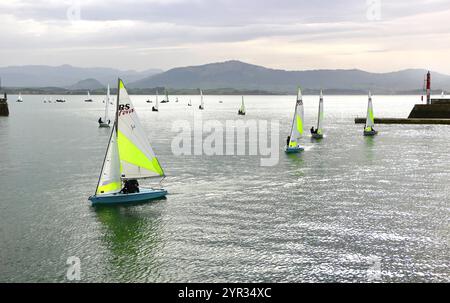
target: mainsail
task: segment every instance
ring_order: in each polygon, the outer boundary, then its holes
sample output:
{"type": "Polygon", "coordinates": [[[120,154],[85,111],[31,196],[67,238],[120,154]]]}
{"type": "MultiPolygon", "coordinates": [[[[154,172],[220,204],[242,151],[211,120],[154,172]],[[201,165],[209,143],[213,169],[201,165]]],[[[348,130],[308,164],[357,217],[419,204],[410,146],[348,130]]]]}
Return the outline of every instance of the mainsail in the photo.
{"type": "Polygon", "coordinates": [[[117,193],[121,190],[120,165],[119,155],[118,150],[117,138],[116,127],[113,127],[111,134],[109,143],[98,184],[96,191],[97,195],[117,193]]]}
{"type": "Polygon", "coordinates": [[[201,89],[200,88],[201,101],[201,105],[200,105],[203,110],[204,106],[203,93],[201,89]]]}
{"type": "Polygon", "coordinates": [[[156,100],[154,108],[157,110],[158,110],[159,103],[158,100],[158,90],[156,90],[156,100]]]}
{"type": "Polygon", "coordinates": [[[324,114],[323,109],[324,111],[323,104],[323,94],[321,89],[320,94],[319,106],[318,115],[317,132],[317,134],[322,135],[323,133],[323,118],[324,114]]]}
{"type": "Polygon", "coordinates": [[[374,118],[373,109],[371,92],[369,90],[368,101],[367,116],[366,120],[365,131],[372,131],[374,124],[374,118]]]}
{"type": "Polygon", "coordinates": [[[169,98],[167,89],[165,89],[165,93],[166,99],[165,98],[166,102],[169,102],[169,98]]]}
{"type": "Polygon", "coordinates": [[[109,110],[110,96],[110,87],[108,83],[107,90],[107,94],[105,103],[105,108],[104,123],[108,123],[109,117],[109,110]]]}
{"type": "Polygon", "coordinates": [[[141,125],[132,102],[122,81],[119,79],[119,86],[117,110],[117,129],[118,145],[121,168],[121,175],[122,179],[135,179],[155,177],[165,175],[156,157],[141,125]]]}
{"type": "Polygon", "coordinates": [[[240,110],[240,112],[245,113],[245,111],[244,98],[242,95],[242,100],[240,110]]]}
{"type": "Polygon", "coordinates": [[[301,89],[299,87],[297,97],[293,121],[291,129],[289,147],[297,147],[299,142],[299,140],[303,133],[303,106],[301,89]]]}

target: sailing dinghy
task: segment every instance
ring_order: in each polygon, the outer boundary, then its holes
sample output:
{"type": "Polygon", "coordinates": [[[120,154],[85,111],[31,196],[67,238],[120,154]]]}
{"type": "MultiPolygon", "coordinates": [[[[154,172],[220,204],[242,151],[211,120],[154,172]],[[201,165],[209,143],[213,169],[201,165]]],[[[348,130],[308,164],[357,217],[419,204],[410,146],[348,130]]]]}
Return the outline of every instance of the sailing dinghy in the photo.
{"type": "Polygon", "coordinates": [[[17,102],[23,102],[23,99],[21,94],[19,91],[19,95],[17,99],[17,102]]]}
{"type": "Polygon", "coordinates": [[[99,127],[102,128],[109,128],[110,126],[109,113],[110,95],[110,87],[108,83],[106,99],[105,104],[105,112],[103,121],[100,120],[99,123],[99,127]]]}
{"type": "Polygon", "coordinates": [[[157,112],[159,111],[158,96],[158,92],[156,89],[156,99],[155,104],[156,105],[152,106],[152,111],[157,112]]]}
{"type": "Polygon", "coordinates": [[[320,94],[319,104],[318,117],[317,127],[314,131],[314,128],[311,129],[312,137],[312,138],[317,139],[322,139],[323,137],[323,131],[322,127],[323,121],[323,114],[324,116],[323,109],[323,94],[321,89],[320,94]]]}
{"type": "Polygon", "coordinates": [[[299,87],[298,91],[293,120],[290,134],[287,139],[287,145],[285,148],[285,153],[296,153],[300,152],[304,150],[299,144],[300,139],[303,134],[303,106],[301,89],[299,87]]]}
{"type": "Polygon", "coordinates": [[[201,100],[201,104],[199,105],[199,109],[202,110],[204,110],[204,103],[202,90],[200,89],[201,100]]]}
{"type": "Polygon", "coordinates": [[[367,113],[366,122],[363,134],[365,136],[373,136],[379,133],[378,132],[373,128],[374,124],[374,118],[373,109],[371,92],[369,90],[368,101],[368,106],[367,113]]]}
{"type": "Polygon", "coordinates": [[[93,101],[90,95],[90,93],[88,90],[87,95],[87,99],[83,100],[86,102],[93,102],[93,101]]]}
{"type": "Polygon", "coordinates": [[[238,115],[245,115],[246,113],[244,102],[244,98],[242,95],[242,100],[240,109],[238,111],[238,115]]]}
{"type": "Polygon", "coordinates": [[[111,134],[109,142],[95,194],[89,198],[93,205],[127,204],[132,203],[145,202],[154,199],[164,197],[168,192],[162,188],[158,189],[137,187],[132,191],[125,190],[127,184],[137,184],[137,180],[144,179],[164,177],[164,173],[139,121],[136,111],[121,79],[119,79],[116,109],[116,119],[111,134]],[[126,184],[123,190],[122,183],[126,184]]]}

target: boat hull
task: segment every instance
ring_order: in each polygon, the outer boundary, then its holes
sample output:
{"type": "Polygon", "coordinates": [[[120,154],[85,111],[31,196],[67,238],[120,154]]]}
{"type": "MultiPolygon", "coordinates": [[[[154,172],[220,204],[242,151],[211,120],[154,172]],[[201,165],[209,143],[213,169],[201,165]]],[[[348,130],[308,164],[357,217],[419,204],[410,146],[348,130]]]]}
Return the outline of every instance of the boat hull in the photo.
{"type": "Polygon", "coordinates": [[[374,136],[378,134],[378,131],[364,131],[363,134],[365,136],[374,136]]]}
{"type": "Polygon", "coordinates": [[[285,152],[289,154],[292,153],[298,153],[303,151],[305,149],[299,146],[296,147],[285,147],[285,152]]]}
{"type": "Polygon", "coordinates": [[[92,206],[101,205],[110,205],[129,204],[147,202],[156,199],[164,197],[167,195],[167,191],[163,189],[140,188],[140,193],[123,194],[119,193],[114,194],[110,194],[99,196],[95,195],[88,198],[91,202],[92,206]]]}
{"type": "Polygon", "coordinates": [[[109,124],[105,123],[100,123],[99,126],[101,128],[108,128],[111,126],[109,124]]]}
{"type": "Polygon", "coordinates": [[[312,134],[312,138],[315,139],[322,139],[323,138],[323,134],[319,134],[316,133],[312,134]]]}

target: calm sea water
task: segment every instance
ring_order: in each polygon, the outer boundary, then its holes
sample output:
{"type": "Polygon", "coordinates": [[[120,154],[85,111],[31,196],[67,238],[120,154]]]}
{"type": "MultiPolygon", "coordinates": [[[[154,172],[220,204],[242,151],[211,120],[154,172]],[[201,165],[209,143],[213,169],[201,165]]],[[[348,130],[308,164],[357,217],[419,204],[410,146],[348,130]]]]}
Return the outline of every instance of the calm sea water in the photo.
{"type": "MultiPolygon", "coordinates": [[[[87,198],[94,193],[110,130],[97,128],[97,120],[103,111],[102,96],[93,96],[95,103],[83,103],[84,96],[65,96],[67,103],[43,104],[44,96],[24,96],[24,103],[14,103],[15,96],[10,96],[10,118],[0,117],[0,282],[66,282],[67,258],[73,255],[81,259],[81,280],[87,282],[252,282],[443,281],[450,282],[449,224],[450,174],[450,127],[426,125],[378,125],[379,135],[374,138],[363,138],[361,125],[354,125],[354,116],[365,116],[367,98],[363,96],[325,96],[325,139],[314,143],[306,136],[302,142],[306,149],[301,155],[284,155],[282,148],[290,126],[295,96],[246,96],[247,117],[237,117],[240,96],[206,96],[203,118],[219,120],[253,119],[280,120],[280,156],[278,166],[260,167],[260,156],[173,156],[171,149],[173,122],[181,118],[190,121],[199,104],[199,96],[178,96],[180,103],[161,104],[159,113],[151,112],[146,96],[134,96],[133,101],[154,148],[168,176],[163,184],[170,193],[166,199],[136,206],[92,208],[87,198]],[[186,107],[187,99],[192,99],[193,107],[186,107]]],[[[373,96],[375,116],[406,117],[419,97],[403,96],[373,96]]],[[[306,127],[315,124],[318,101],[317,96],[306,96],[304,100],[306,127]]]]}

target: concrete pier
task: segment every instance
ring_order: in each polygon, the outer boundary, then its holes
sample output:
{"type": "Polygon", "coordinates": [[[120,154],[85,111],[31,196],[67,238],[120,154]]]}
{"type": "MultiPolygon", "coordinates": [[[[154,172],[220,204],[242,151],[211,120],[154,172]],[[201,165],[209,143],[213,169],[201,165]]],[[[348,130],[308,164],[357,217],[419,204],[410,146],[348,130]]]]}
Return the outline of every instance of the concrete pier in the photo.
{"type": "Polygon", "coordinates": [[[0,116],[9,116],[9,111],[7,101],[7,97],[6,92],[3,97],[0,97],[0,116]]]}
{"type": "MultiPolygon", "coordinates": [[[[425,118],[375,118],[374,120],[375,124],[446,124],[450,125],[450,119],[425,118]]],[[[366,118],[362,118],[358,117],[356,118],[355,119],[355,124],[363,124],[366,122],[366,118]]]]}

